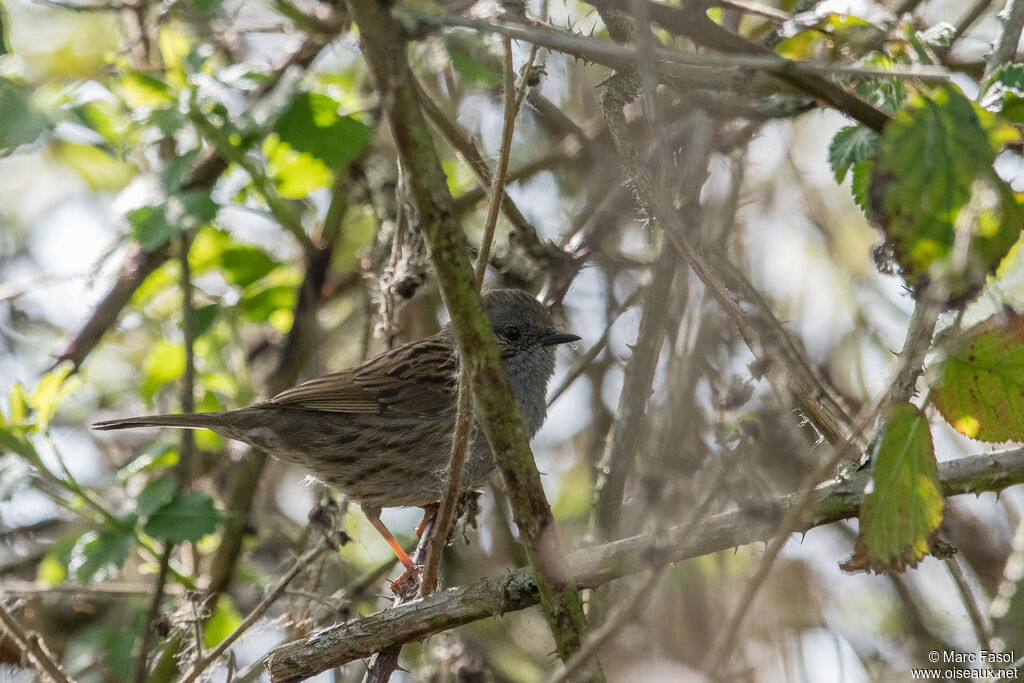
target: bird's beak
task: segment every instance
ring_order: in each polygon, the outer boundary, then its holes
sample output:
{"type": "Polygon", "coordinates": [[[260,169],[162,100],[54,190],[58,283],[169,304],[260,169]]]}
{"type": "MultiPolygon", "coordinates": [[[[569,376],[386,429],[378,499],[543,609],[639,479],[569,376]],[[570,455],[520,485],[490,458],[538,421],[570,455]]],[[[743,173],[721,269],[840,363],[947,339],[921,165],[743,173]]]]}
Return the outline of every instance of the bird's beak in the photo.
{"type": "Polygon", "coordinates": [[[574,334],[564,332],[550,331],[544,336],[540,338],[539,343],[543,346],[549,346],[578,341],[582,338],[574,334]]]}

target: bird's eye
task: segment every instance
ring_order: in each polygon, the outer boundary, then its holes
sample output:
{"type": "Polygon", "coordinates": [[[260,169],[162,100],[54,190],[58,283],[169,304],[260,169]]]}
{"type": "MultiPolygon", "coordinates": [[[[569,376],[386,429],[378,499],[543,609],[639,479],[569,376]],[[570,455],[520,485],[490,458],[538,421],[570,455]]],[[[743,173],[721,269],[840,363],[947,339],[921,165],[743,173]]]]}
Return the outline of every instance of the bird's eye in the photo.
{"type": "Polygon", "coordinates": [[[503,331],[503,335],[507,340],[511,341],[515,341],[521,338],[521,333],[520,329],[514,326],[506,326],[503,331]]]}

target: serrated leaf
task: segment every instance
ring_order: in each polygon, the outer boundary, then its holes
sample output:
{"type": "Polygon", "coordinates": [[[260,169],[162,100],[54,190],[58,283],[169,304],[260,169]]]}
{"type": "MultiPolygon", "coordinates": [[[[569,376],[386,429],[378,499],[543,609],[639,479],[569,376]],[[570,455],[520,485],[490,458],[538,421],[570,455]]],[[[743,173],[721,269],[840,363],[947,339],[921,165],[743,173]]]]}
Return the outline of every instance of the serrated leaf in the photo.
{"type": "Polygon", "coordinates": [[[870,190],[871,178],[874,162],[869,160],[865,160],[860,162],[853,166],[851,177],[851,193],[855,202],[867,216],[870,210],[868,194],[870,190]]]}
{"type": "Polygon", "coordinates": [[[220,514],[210,497],[198,491],[180,491],[170,501],[151,515],[144,526],[144,531],[151,536],[175,543],[198,540],[215,530],[220,518],[220,514]]]}
{"type": "Polygon", "coordinates": [[[178,378],[183,374],[185,367],[185,351],[183,345],[175,344],[161,340],[152,347],[143,365],[143,379],[140,392],[144,399],[149,403],[160,388],[167,383],[178,378]]]}
{"type": "Polygon", "coordinates": [[[889,410],[881,443],[874,458],[872,487],[860,509],[860,527],[853,556],[840,566],[847,571],[902,571],[917,564],[929,551],[930,543],[942,520],[943,500],[931,435],[927,418],[911,403],[894,404],[889,410]]]}
{"type": "Polygon", "coordinates": [[[985,442],[1024,441],[1024,316],[1014,315],[1008,319],[1001,315],[996,315],[966,330],[963,343],[942,363],[940,380],[932,391],[932,401],[947,422],[964,435],[985,442]]]}
{"type": "Polygon", "coordinates": [[[218,599],[215,609],[204,625],[203,634],[204,645],[207,650],[214,648],[241,625],[243,618],[231,599],[226,595],[218,599]]]}
{"type": "Polygon", "coordinates": [[[274,129],[281,140],[297,152],[308,154],[323,161],[329,168],[342,167],[358,156],[370,141],[373,129],[350,116],[338,116],[339,103],[325,95],[305,92],[300,93],[278,121],[274,129]]]}
{"type": "Polygon", "coordinates": [[[178,489],[178,483],[176,477],[171,474],[166,474],[148,483],[135,499],[135,512],[139,518],[143,519],[148,517],[167,504],[174,496],[178,489]]]}
{"type": "Polygon", "coordinates": [[[82,583],[87,583],[94,580],[105,580],[111,577],[115,571],[123,566],[131,550],[134,537],[128,533],[103,530],[96,532],[88,532],[80,537],[72,549],[68,569],[70,577],[82,583]]]}
{"type": "Polygon", "coordinates": [[[862,125],[842,128],[833,138],[829,148],[828,160],[837,183],[841,183],[852,166],[860,162],[873,159],[878,150],[879,138],[877,133],[862,125]]]}
{"type": "Polygon", "coordinates": [[[914,98],[886,128],[881,140],[881,154],[875,166],[875,182],[879,183],[885,219],[884,230],[894,256],[908,285],[915,288],[928,277],[931,265],[950,259],[955,237],[955,228],[960,212],[978,192],[969,272],[965,281],[951,283],[951,298],[973,292],[984,280],[984,276],[994,271],[1016,240],[1024,221],[1024,210],[1011,188],[995,174],[993,164],[1001,146],[1020,137],[1013,128],[977,106],[952,87],[943,87],[931,98],[920,95],[914,98]]]}

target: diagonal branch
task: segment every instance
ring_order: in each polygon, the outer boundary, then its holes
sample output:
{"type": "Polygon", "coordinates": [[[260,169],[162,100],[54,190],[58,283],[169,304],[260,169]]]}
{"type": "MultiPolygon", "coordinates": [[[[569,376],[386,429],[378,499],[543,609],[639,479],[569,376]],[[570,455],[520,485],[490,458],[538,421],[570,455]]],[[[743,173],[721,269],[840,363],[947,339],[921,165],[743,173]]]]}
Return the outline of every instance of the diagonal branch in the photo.
{"type": "MultiPolygon", "coordinates": [[[[353,660],[363,658],[391,644],[415,641],[468,623],[537,605],[539,598],[537,585],[530,571],[526,568],[436,593],[423,600],[337,624],[302,639],[277,647],[269,653],[265,663],[273,683],[298,681],[353,660]]],[[[685,524],[576,551],[567,556],[578,588],[592,588],[624,576],[652,568],[651,557],[659,555],[662,563],[672,563],[772,538],[780,519],[795,505],[800,494],[775,498],[754,508],[736,510],[712,516],[691,531],[685,524]]],[[[1024,483],[1024,448],[1016,448],[938,463],[943,496],[1002,490],[1011,485],[1024,483]]],[[[868,477],[864,472],[851,480],[831,483],[814,490],[810,504],[799,517],[794,534],[858,515],[868,477]]]]}
{"type": "MultiPolygon", "coordinates": [[[[539,595],[560,657],[566,659],[578,648],[586,627],[581,599],[569,575],[552,516],[512,392],[490,326],[482,308],[468,254],[467,240],[457,221],[445,179],[419,100],[408,63],[403,30],[387,8],[375,0],[349,0],[349,9],[360,30],[362,52],[370,68],[408,180],[408,185],[429,250],[441,294],[451,316],[464,370],[470,379],[477,416],[503,477],[531,567],[536,572],[539,595]]],[[[601,679],[600,671],[593,664],[584,672],[589,678],[601,679]]]]}

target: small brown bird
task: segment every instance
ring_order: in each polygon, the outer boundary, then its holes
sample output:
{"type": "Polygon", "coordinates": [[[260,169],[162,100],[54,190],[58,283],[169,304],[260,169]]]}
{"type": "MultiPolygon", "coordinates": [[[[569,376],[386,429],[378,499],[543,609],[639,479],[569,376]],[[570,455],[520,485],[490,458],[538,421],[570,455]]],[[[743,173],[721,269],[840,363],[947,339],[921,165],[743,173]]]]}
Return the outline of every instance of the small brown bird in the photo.
{"type": "MultiPolygon", "coordinates": [[[[446,472],[456,420],[456,382],[458,367],[455,338],[450,324],[432,336],[394,348],[352,368],[307,381],[264,402],[229,412],[141,416],[94,423],[94,429],[113,430],[139,427],[205,428],[263,450],[274,457],[305,466],[312,475],[359,502],[366,517],[385,539],[408,571],[414,569],[414,563],[380,520],[381,507],[418,506],[428,508],[439,501],[446,484],[446,472]]],[[[546,388],[555,366],[554,346],[580,339],[577,335],[556,331],[546,308],[524,291],[507,289],[487,291],[482,298],[529,439],[538,431],[546,416],[546,388]]],[[[487,440],[478,429],[464,463],[462,483],[466,490],[483,484],[495,465],[487,440]]]]}

